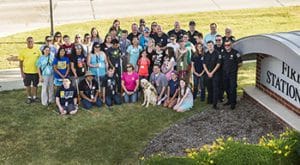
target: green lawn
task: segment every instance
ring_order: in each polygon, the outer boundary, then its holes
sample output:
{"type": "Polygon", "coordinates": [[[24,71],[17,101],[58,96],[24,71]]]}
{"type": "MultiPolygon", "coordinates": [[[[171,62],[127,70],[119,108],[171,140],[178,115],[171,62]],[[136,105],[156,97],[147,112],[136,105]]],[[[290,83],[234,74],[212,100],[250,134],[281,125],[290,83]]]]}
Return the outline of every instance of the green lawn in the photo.
{"type": "MultiPolygon", "coordinates": [[[[238,38],[250,35],[264,33],[299,30],[300,24],[300,6],[295,7],[268,8],[264,9],[252,9],[236,10],[224,11],[202,12],[185,14],[165,15],[148,16],[144,17],[149,27],[152,21],[156,21],[164,27],[164,31],[167,31],[173,28],[174,21],[177,20],[181,22],[182,28],[187,29],[189,20],[195,20],[197,23],[197,29],[205,34],[209,31],[209,24],[213,22],[218,24],[219,33],[224,34],[224,28],[228,26],[232,27],[234,35],[238,38]]],[[[107,32],[112,23],[113,19],[107,19],[105,20],[93,21],[57,26],[55,30],[60,31],[64,34],[68,34],[73,37],[76,33],[82,34],[90,32],[91,27],[96,26],[100,31],[102,39],[107,32]]],[[[7,60],[8,57],[18,55],[17,51],[26,45],[22,44],[0,44],[0,69],[17,67],[18,63],[14,62],[8,63],[7,60]]],[[[45,36],[49,34],[49,28],[44,28],[42,29],[16,34],[11,36],[0,38],[0,43],[5,42],[23,42],[27,36],[33,36],[36,41],[43,41],[45,36]]],[[[130,18],[120,18],[122,29],[130,29],[131,23],[138,22],[140,17],[134,17],[130,18]]]]}
{"type": "MultiPolygon", "coordinates": [[[[0,114],[0,164],[101,164],[138,164],[138,160],[139,154],[150,140],[172,124],[192,115],[207,108],[206,104],[196,101],[194,107],[191,111],[184,113],[177,113],[165,108],[158,107],[142,108],[140,104],[126,104],[119,106],[115,106],[111,112],[107,108],[95,109],[88,111],[80,110],[77,115],[61,117],[55,111],[54,105],[47,109],[39,104],[28,105],[24,103],[25,94],[23,90],[0,92],[0,103],[1,107],[0,114]]],[[[247,63],[241,68],[239,77],[245,79],[239,82],[240,87],[250,84],[254,84],[254,77],[251,73],[255,73],[255,63],[247,63]]]]}

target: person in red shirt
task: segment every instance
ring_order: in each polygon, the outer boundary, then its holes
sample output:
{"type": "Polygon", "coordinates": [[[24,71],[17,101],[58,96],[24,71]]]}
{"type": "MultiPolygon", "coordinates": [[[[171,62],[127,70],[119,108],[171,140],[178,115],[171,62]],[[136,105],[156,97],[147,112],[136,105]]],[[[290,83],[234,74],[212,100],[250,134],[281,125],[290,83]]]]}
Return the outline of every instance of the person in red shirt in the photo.
{"type": "Polygon", "coordinates": [[[138,61],[138,72],[139,76],[142,80],[142,78],[148,79],[149,73],[150,60],[147,56],[147,54],[146,50],[143,50],[140,54],[140,59],[138,61]]]}
{"type": "Polygon", "coordinates": [[[70,61],[72,57],[72,50],[74,46],[71,41],[69,36],[68,35],[64,35],[63,38],[63,42],[65,43],[61,46],[65,51],[66,52],[65,56],[69,58],[70,61]]]}

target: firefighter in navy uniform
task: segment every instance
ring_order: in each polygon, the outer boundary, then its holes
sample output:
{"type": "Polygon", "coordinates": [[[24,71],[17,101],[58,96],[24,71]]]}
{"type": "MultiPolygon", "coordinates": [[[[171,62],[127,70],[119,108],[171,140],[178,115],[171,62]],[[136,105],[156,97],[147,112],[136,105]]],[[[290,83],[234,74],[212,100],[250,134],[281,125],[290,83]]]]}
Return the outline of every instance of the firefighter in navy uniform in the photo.
{"type": "Polygon", "coordinates": [[[218,51],[214,50],[214,45],[213,41],[208,41],[207,44],[208,51],[205,53],[203,62],[203,66],[206,73],[206,83],[208,94],[207,103],[209,104],[213,104],[213,108],[216,109],[218,109],[217,104],[219,97],[219,92],[220,72],[220,68],[219,70],[222,61],[222,57],[220,53],[218,51]]]}
{"type": "Polygon", "coordinates": [[[240,55],[236,50],[232,48],[232,43],[230,40],[226,40],[224,44],[225,50],[222,54],[223,64],[222,70],[223,74],[223,77],[224,89],[227,95],[228,101],[223,105],[231,105],[231,109],[235,109],[236,104],[237,92],[237,78],[238,68],[242,65],[242,61],[240,55]]]}
{"type": "MultiPolygon", "coordinates": [[[[214,47],[214,49],[220,53],[221,55],[224,50],[225,52],[222,39],[222,36],[218,34],[217,36],[216,34],[216,41],[214,47]]],[[[224,98],[224,86],[223,81],[220,81],[219,84],[219,101],[222,102],[223,102],[224,98]]],[[[219,69],[220,69],[220,75],[219,75],[221,79],[219,80],[222,80],[222,70],[221,72],[222,68],[222,62],[221,65],[219,69]]]]}

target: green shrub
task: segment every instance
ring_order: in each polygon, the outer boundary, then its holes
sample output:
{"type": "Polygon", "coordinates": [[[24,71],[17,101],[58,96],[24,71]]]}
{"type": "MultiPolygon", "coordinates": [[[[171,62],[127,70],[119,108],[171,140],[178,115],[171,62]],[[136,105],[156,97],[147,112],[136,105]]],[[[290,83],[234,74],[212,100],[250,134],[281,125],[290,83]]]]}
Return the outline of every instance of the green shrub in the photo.
{"type": "Polygon", "coordinates": [[[211,157],[215,164],[220,165],[268,165],[272,165],[277,164],[274,158],[273,151],[267,148],[255,145],[245,144],[241,142],[237,142],[231,141],[230,142],[226,142],[224,146],[224,149],[220,150],[211,155],[211,157]]]}
{"type": "Polygon", "coordinates": [[[148,164],[169,164],[175,165],[178,164],[183,165],[188,164],[207,165],[211,164],[218,165],[282,165],[296,165],[300,164],[300,133],[293,130],[288,130],[281,134],[278,138],[271,134],[267,134],[267,136],[260,139],[259,144],[250,144],[245,141],[247,140],[238,141],[234,141],[232,137],[226,139],[222,138],[219,138],[214,142],[210,145],[205,145],[199,149],[193,148],[185,150],[187,154],[186,158],[182,157],[181,158],[175,157],[168,157],[164,154],[163,156],[159,155],[152,157],[148,159],[143,163],[148,164]]]}

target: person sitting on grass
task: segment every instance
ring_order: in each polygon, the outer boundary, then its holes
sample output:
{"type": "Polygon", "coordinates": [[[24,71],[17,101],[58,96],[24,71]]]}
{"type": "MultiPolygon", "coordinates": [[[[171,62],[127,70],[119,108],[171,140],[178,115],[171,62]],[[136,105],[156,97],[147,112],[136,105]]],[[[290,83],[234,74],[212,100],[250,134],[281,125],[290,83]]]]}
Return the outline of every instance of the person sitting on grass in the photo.
{"type": "Polygon", "coordinates": [[[69,114],[73,115],[74,114],[78,111],[77,98],[78,94],[76,90],[72,85],[71,87],[71,82],[68,78],[64,78],[66,79],[63,79],[63,85],[57,90],[56,95],[56,104],[58,107],[59,113],[62,115],[69,114]]]}
{"type": "Polygon", "coordinates": [[[173,108],[176,103],[177,103],[179,87],[179,80],[178,80],[176,71],[172,71],[171,76],[171,80],[169,80],[167,90],[167,98],[164,103],[164,107],[173,108]]]}
{"type": "Polygon", "coordinates": [[[91,109],[94,104],[96,106],[101,108],[102,102],[98,96],[99,96],[99,85],[95,79],[94,80],[94,75],[91,71],[87,71],[85,75],[85,79],[82,80],[79,84],[79,92],[82,99],[81,101],[83,108],[87,109],[91,109]]]}
{"type": "Polygon", "coordinates": [[[114,102],[114,104],[119,105],[122,103],[120,93],[120,91],[118,91],[118,84],[116,80],[116,76],[114,74],[116,69],[110,66],[109,65],[107,74],[105,77],[103,81],[103,102],[107,104],[106,105],[110,107],[111,106],[112,106],[114,102]]]}
{"type": "Polygon", "coordinates": [[[139,81],[139,77],[138,73],[134,72],[134,66],[131,64],[127,64],[126,68],[127,70],[127,72],[124,72],[121,77],[122,81],[122,88],[124,91],[124,99],[125,103],[129,103],[129,102],[133,103],[137,102],[138,98],[138,93],[139,81]]]}
{"type": "Polygon", "coordinates": [[[186,82],[182,79],[180,80],[179,97],[177,100],[177,104],[174,107],[173,109],[178,112],[184,112],[192,108],[193,106],[193,95],[190,88],[188,86],[186,82]]]}
{"type": "Polygon", "coordinates": [[[150,77],[150,81],[154,86],[156,89],[158,95],[157,98],[157,104],[159,105],[164,102],[164,101],[167,97],[166,94],[166,90],[168,83],[168,81],[166,77],[163,73],[161,73],[160,69],[160,65],[158,64],[154,64],[153,71],[153,72],[150,77]]]}

